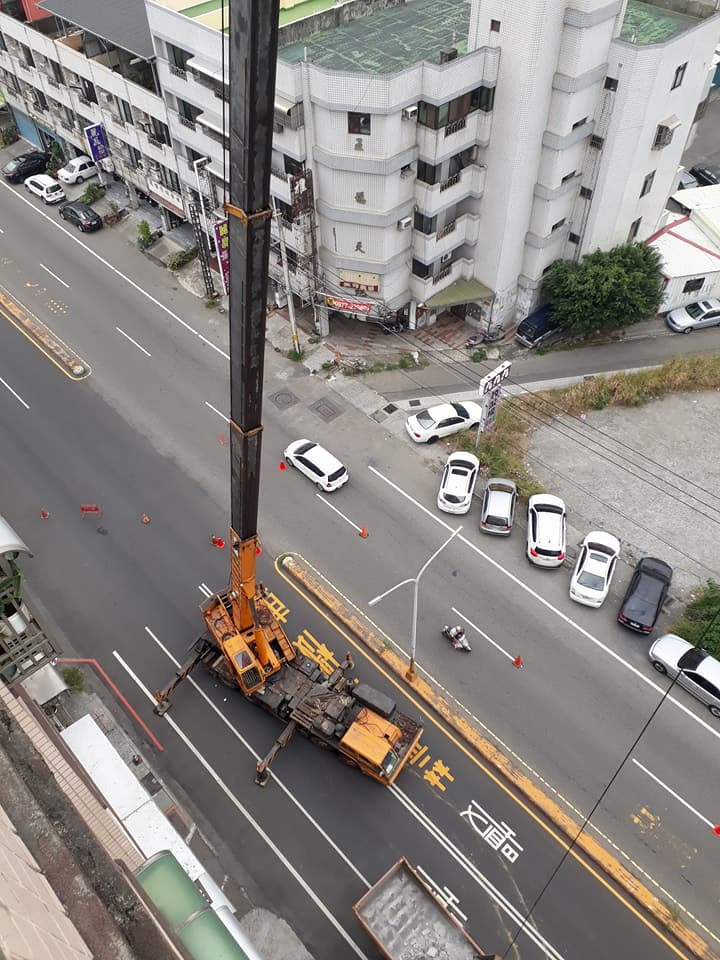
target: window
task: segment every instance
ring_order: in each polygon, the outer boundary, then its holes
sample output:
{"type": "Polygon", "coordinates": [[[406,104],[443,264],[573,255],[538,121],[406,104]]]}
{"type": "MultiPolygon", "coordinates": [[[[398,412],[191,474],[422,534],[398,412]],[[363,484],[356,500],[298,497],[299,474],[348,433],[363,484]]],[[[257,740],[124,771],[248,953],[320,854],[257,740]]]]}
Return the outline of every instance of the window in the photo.
{"type": "Polygon", "coordinates": [[[49,61],[51,67],[52,73],[53,78],[57,81],[58,84],[64,84],[65,80],[62,70],[59,63],[51,59],[49,61]]]}
{"type": "Polygon", "coordinates": [[[561,183],[565,183],[577,175],[575,170],[574,170],[562,177],[561,182],[561,183]]]}
{"type": "Polygon", "coordinates": [[[438,182],[437,177],[439,167],[429,164],[422,160],[418,160],[417,169],[417,179],[427,184],[432,185],[438,182]]]}
{"type": "Polygon", "coordinates": [[[19,45],[24,63],[27,67],[32,69],[36,67],[32,51],[29,46],[21,42],[20,41],[19,45]]]}
{"type": "Polygon", "coordinates": [[[577,233],[570,232],[568,235],[568,239],[570,243],[577,244],[580,242],[580,237],[577,233]]]}
{"type": "Polygon", "coordinates": [[[416,259],[412,259],[412,274],[424,279],[431,275],[431,266],[427,265],[416,259]]]}
{"type": "Polygon", "coordinates": [[[642,218],[637,218],[631,225],[628,236],[628,243],[634,242],[638,234],[642,218]]]}
{"type": "Polygon", "coordinates": [[[187,62],[190,58],[191,54],[183,49],[176,46],[170,43],[166,43],[168,59],[170,64],[180,70],[185,71],[187,67],[187,62]]]}
{"type": "Polygon", "coordinates": [[[116,97],[116,104],[119,110],[122,120],[129,125],[134,125],[134,122],[130,105],[127,101],[119,97],[116,97]]]}
{"type": "Polygon", "coordinates": [[[683,293],[688,293],[698,291],[704,286],[705,281],[705,277],[699,277],[688,280],[685,284],[683,288],[683,293]]]}
{"type": "Polygon", "coordinates": [[[591,188],[586,187],[582,186],[579,192],[581,198],[586,199],[591,199],[593,195],[593,192],[591,188]]]}
{"type": "Polygon", "coordinates": [[[500,33],[501,22],[499,20],[491,19],[490,24],[490,32],[500,33]]]}
{"type": "Polygon", "coordinates": [[[674,130],[664,124],[659,124],[657,128],[653,144],[653,149],[661,149],[669,145],[672,141],[674,130]]]}
{"type": "Polygon", "coordinates": [[[649,193],[652,187],[656,170],[645,176],[640,194],[640,197],[642,197],[649,193]]]}
{"type": "Polygon", "coordinates": [[[494,105],[495,87],[480,86],[471,92],[471,100],[470,111],[478,109],[484,112],[488,112],[492,111],[494,105]]]}
{"type": "Polygon", "coordinates": [[[436,230],[437,217],[429,217],[418,211],[415,211],[414,216],[414,229],[426,235],[432,235],[436,230]]]}
{"type": "Polygon", "coordinates": [[[561,218],[561,219],[554,224],[553,224],[551,228],[551,232],[555,232],[557,230],[566,223],[565,218],[561,218]]]}
{"type": "Polygon", "coordinates": [[[604,89],[613,92],[617,91],[618,85],[618,79],[607,76],[604,83],[604,89]]]}
{"type": "Polygon", "coordinates": [[[686,69],[688,64],[687,62],[676,68],[673,81],[670,89],[675,89],[681,86],[683,81],[686,69]]]}
{"type": "Polygon", "coordinates": [[[0,50],[7,52],[7,48],[4,36],[1,31],[0,33],[0,50]]]}
{"type": "Polygon", "coordinates": [[[588,118],[587,116],[579,120],[572,124],[572,130],[575,130],[581,127],[587,122],[588,118]]]}
{"type": "Polygon", "coordinates": [[[349,112],[348,115],[348,132],[353,134],[370,135],[371,131],[371,114],[365,114],[349,112]]]}

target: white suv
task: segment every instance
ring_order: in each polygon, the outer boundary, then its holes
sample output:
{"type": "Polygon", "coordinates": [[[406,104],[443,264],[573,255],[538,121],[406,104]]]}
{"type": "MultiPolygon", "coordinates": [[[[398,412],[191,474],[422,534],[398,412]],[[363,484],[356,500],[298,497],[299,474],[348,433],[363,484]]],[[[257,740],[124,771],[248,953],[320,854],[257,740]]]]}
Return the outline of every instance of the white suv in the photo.
{"type": "Polygon", "coordinates": [[[540,494],[530,497],[528,504],[527,557],[534,564],[546,567],[557,567],[563,564],[566,552],[566,509],[562,498],[547,494],[540,494]]]}
{"type": "Polygon", "coordinates": [[[24,182],[26,189],[30,192],[39,197],[47,204],[59,202],[66,199],[66,195],[61,185],[55,180],[47,174],[38,174],[27,178],[24,182]]]}

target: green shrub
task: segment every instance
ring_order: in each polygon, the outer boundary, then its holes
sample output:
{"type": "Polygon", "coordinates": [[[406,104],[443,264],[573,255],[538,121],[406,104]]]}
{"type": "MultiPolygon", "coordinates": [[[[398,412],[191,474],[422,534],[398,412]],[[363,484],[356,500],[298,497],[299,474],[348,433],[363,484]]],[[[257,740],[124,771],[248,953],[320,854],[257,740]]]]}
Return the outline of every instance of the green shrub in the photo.
{"type": "Polygon", "coordinates": [[[85,673],[80,667],[64,667],[61,672],[62,677],[68,688],[74,692],[83,692],[85,685],[85,673]]]}
{"type": "Polygon", "coordinates": [[[720,584],[712,580],[708,580],[700,592],[687,606],[684,612],[670,627],[670,631],[680,636],[692,644],[701,646],[716,657],[720,656],[720,584]]]}
{"type": "Polygon", "coordinates": [[[83,194],[80,196],[79,200],[84,203],[91,204],[105,195],[105,187],[100,184],[96,181],[91,181],[86,184],[83,194]]]}
{"type": "MultiPolygon", "coordinates": [[[[177,270],[194,259],[197,255],[197,247],[193,247],[188,250],[177,251],[166,258],[166,266],[172,270],[177,270]]],[[[212,305],[215,305],[214,300],[212,305]]]]}
{"type": "Polygon", "coordinates": [[[143,247],[148,246],[150,242],[152,234],[149,223],[145,220],[141,220],[137,226],[138,242],[143,247]]]}
{"type": "Polygon", "coordinates": [[[483,348],[475,350],[471,356],[471,361],[476,363],[484,361],[487,359],[487,351],[483,348]]]}

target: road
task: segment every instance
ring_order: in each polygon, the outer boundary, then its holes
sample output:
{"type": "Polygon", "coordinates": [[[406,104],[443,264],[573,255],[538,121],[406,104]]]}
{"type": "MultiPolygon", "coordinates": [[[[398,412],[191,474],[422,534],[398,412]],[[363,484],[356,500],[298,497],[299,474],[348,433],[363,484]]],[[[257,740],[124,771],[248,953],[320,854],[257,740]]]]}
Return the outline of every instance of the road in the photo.
{"type": "MultiPolygon", "coordinates": [[[[205,342],[41,221],[23,211],[24,230],[0,236],[4,283],[89,360],[94,374],[80,385],[70,382],[9,325],[0,332],[1,375],[29,407],[3,393],[2,417],[4,513],[31,545],[36,558],[28,572],[80,655],[109,657],[116,650],[151,688],[162,680],[168,664],[158,662],[146,625],[179,657],[198,629],[192,598],[202,599],[200,585],[225,583],[227,555],[212,548],[209,537],[227,527],[226,382],[221,331],[204,329],[205,342]],[[100,523],[79,517],[80,502],[99,502],[105,512],[100,523]],[[49,251],[39,268],[32,251],[49,251]],[[51,523],[38,519],[41,507],[51,511],[51,523]],[[139,523],[142,511],[152,518],[149,526],[139,523]]],[[[519,566],[522,547],[518,539],[487,546],[471,527],[423,582],[421,620],[422,662],[491,725],[495,736],[581,811],[588,811],[660,693],[642,652],[604,618],[601,646],[593,640],[598,618],[581,612],[569,623],[561,580],[519,566]],[[482,627],[470,668],[439,644],[438,624],[454,608],[482,627]],[[522,654],[527,665],[521,673],[510,668],[502,651],[522,654]]],[[[275,364],[269,369],[268,395],[291,394],[291,415],[279,413],[280,403],[267,402],[262,503],[262,533],[267,555],[298,548],[316,564],[331,562],[329,575],[358,606],[408,574],[447,536],[433,509],[436,480],[381,430],[366,428],[356,413],[333,396],[338,416],[324,423],[313,405],[325,399],[325,386],[275,364]],[[320,499],[302,478],[276,469],[286,441],[301,433],[331,437],[336,450],[349,429],[363,440],[347,453],[353,479],[341,498],[320,499]],[[341,514],[372,531],[369,540],[360,540],[341,514]]],[[[644,809],[663,822],[637,827],[638,849],[651,843],[668,872],[690,874],[700,916],[716,896],[706,827],[644,773],[678,789],[694,811],[713,811],[712,757],[717,750],[712,730],[688,700],[679,700],[667,722],[657,728],[657,746],[624,770],[602,808],[600,829],[617,839],[644,809]]],[[[234,812],[219,817],[203,766],[191,771],[183,754],[163,763],[223,833],[234,812]]],[[[382,604],[376,617],[393,636],[405,636],[410,604],[398,595],[382,604]]],[[[218,732],[200,752],[227,774],[218,732]]],[[[294,893],[290,921],[304,932],[307,904],[294,893]]],[[[141,259],[133,275],[151,290],[158,270],[141,259]]],[[[264,860],[256,882],[272,891],[275,873],[264,860]]],[[[267,718],[260,717],[256,750],[267,747],[267,718]]],[[[612,929],[624,930],[626,911],[615,906],[612,929]]],[[[533,874],[519,904],[538,892],[538,874],[533,874]]],[[[313,799],[310,809],[326,814],[328,794],[313,799]]],[[[112,236],[87,238],[112,254],[112,236]]],[[[193,736],[205,726],[193,713],[187,720],[193,736]]],[[[114,678],[138,698],[118,665],[114,678]]],[[[532,869],[548,875],[548,856],[536,867],[533,852],[532,869]]],[[[319,933],[306,940],[317,948],[323,941],[319,933]]],[[[240,729],[256,730],[245,716],[240,729]]],[[[321,914],[318,932],[330,922],[321,914]]],[[[372,819],[362,826],[373,835],[372,819]]]]}

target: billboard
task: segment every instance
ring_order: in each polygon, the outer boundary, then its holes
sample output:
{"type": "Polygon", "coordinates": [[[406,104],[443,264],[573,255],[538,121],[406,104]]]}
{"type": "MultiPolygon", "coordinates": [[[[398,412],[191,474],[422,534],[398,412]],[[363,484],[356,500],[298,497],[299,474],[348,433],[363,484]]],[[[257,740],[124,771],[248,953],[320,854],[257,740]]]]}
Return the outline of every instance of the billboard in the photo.
{"type": "Polygon", "coordinates": [[[110,153],[104,129],[102,124],[94,124],[84,128],[84,132],[89,152],[93,160],[97,163],[109,157],[110,153]]]}

